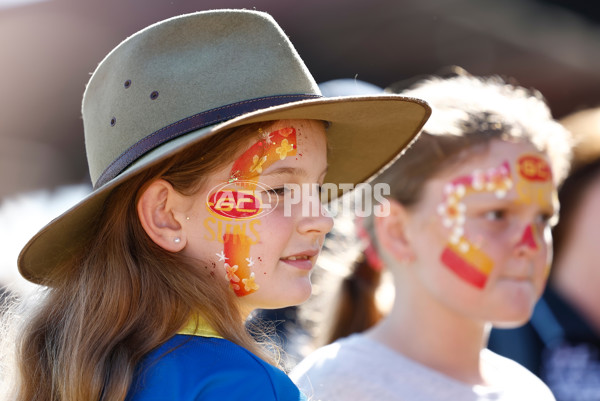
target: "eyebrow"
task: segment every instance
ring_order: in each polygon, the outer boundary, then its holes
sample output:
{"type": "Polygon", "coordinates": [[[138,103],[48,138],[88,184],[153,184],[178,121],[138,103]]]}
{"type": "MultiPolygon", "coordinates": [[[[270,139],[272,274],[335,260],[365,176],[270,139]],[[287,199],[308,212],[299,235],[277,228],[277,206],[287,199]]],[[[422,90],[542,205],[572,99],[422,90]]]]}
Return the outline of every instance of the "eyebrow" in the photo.
{"type": "MultiPolygon", "coordinates": [[[[281,167],[271,171],[261,174],[261,176],[269,176],[292,175],[303,176],[305,177],[309,175],[306,170],[302,168],[290,167],[281,167]]],[[[325,176],[328,170],[327,166],[319,176],[320,177],[325,176]]]]}

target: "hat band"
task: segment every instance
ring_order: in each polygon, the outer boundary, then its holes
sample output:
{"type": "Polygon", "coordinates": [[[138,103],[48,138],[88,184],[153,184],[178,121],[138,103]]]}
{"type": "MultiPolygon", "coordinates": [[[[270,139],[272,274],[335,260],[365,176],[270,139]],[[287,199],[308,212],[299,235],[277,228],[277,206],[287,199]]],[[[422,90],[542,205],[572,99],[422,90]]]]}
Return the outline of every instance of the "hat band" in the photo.
{"type": "Polygon", "coordinates": [[[293,102],[323,97],[315,94],[295,94],[291,95],[281,95],[258,98],[234,103],[216,108],[185,118],[158,130],[145,137],[130,147],[112,162],[102,173],[94,185],[95,190],[114,178],[137,159],[149,151],[168,141],[190,132],[221,122],[229,120],[235,117],[261,109],[293,102]]]}

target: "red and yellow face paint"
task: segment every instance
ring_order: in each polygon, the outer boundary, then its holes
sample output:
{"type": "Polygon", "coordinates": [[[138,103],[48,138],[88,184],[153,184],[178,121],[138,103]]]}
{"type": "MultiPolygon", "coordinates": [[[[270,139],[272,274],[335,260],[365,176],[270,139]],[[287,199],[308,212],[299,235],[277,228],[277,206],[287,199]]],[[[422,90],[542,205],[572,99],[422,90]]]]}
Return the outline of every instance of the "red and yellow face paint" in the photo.
{"type": "MultiPolygon", "coordinates": [[[[517,202],[528,204],[535,203],[542,209],[547,208],[552,211],[556,202],[556,192],[549,164],[540,156],[533,154],[523,154],[517,160],[515,166],[517,183],[513,183],[509,163],[505,162],[498,167],[487,171],[476,171],[470,175],[457,178],[451,182],[445,187],[444,200],[438,207],[438,212],[442,217],[443,224],[451,230],[448,243],[442,252],[441,262],[459,277],[477,288],[483,289],[494,266],[493,260],[479,249],[464,236],[464,228],[466,207],[462,201],[466,195],[479,192],[492,192],[499,198],[503,198],[514,185],[518,197],[517,202]]],[[[524,229],[518,246],[524,246],[536,250],[541,247],[539,230],[534,224],[530,224],[524,229]]]]}
{"type": "MultiPolygon", "coordinates": [[[[259,241],[258,234],[255,230],[255,226],[260,224],[259,216],[261,209],[260,199],[252,194],[259,185],[258,181],[263,171],[276,162],[297,154],[297,147],[296,130],[292,127],[286,127],[269,133],[260,131],[261,138],[255,143],[235,161],[232,167],[226,189],[221,188],[208,196],[207,207],[215,218],[208,218],[204,225],[213,233],[218,230],[212,229],[212,223],[217,222],[224,246],[222,254],[217,254],[219,261],[223,261],[226,272],[226,277],[235,293],[241,297],[257,291],[259,287],[255,280],[255,276],[252,270],[254,262],[250,255],[251,245],[259,241]],[[241,223],[244,229],[236,228],[241,225],[230,221],[248,220],[253,219],[248,224],[251,233],[247,233],[245,223],[241,223]],[[225,229],[221,232],[221,224],[227,225],[225,229]]],[[[217,235],[214,239],[221,240],[221,236],[217,235]]]]}
{"type": "Polygon", "coordinates": [[[466,207],[462,201],[468,194],[480,192],[492,192],[499,198],[504,198],[513,185],[509,163],[505,162],[498,167],[484,171],[478,170],[469,175],[460,177],[450,182],[444,189],[444,200],[438,207],[438,212],[442,217],[443,224],[451,230],[449,241],[442,252],[441,259],[442,263],[459,277],[468,283],[478,288],[483,288],[494,265],[492,260],[484,252],[473,245],[464,235],[464,228],[466,207]]]}
{"type": "MultiPolygon", "coordinates": [[[[517,160],[518,180],[516,187],[519,202],[525,204],[538,204],[541,208],[545,208],[549,210],[555,210],[558,204],[557,191],[553,179],[552,171],[550,166],[546,160],[535,154],[524,154],[517,160]]],[[[525,244],[536,250],[539,245],[539,238],[545,233],[538,233],[536,228],[532,225],[530,229],[526,229],[521,240],[521,244],[525,244]]],[[[550,272],[550,261],[551,257],[549,255],[546,270],[546,277],[550,272]]]]}
{"type": "Polygon", "coordinates": [[[547,161],[535,154],[524,154],[517,161],[518,177],[518,181],[516,185],[516,190],[519,198],[519,202],[526,204],[530,204],[534,203],[548,209],[553,210],[558,201],[551,169],[547,161]]]}

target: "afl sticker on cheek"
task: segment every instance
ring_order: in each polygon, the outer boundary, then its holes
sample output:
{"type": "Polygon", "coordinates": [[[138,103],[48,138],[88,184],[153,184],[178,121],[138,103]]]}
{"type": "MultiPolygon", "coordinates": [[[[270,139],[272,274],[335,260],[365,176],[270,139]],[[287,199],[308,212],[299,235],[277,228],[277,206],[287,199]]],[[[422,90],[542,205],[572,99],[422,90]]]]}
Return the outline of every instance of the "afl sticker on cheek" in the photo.
{"type": "Polygon", "coordinates": [[[480,289],[484,288],[488,277],[493,267],[493,262],[486,254],[467,239],[464,234],[464,226],[466,218],[466,207],[462,199],[472,193],[493,192],[497,198],[503,198],[512,187],[513,183],[508,162],[504,162],[499,166],[486,171],[478,170],[469,175],[458,177],[447,184],[444,190],[444,200],[438,207],[438,212],[441,216],[443,225],[451,229],[448,243],[441,254],[441,262],[460,278],[466,282],[480,289]]]}

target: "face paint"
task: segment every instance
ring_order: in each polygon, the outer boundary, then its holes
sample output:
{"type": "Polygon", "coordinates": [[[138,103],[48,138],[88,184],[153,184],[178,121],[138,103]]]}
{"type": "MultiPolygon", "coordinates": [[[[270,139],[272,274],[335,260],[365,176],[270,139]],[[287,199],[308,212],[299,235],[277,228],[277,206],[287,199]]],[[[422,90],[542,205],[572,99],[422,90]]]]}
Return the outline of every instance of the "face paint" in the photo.
{"type": "Polygon", "coordinates": [[[516,186],[517,193],[519,197],[519,201],[526,204],[536,203],[544,208],[550,208],[553,210],[557,202],[557,197],[555,187],[552,178],[552,172],[548,163],[542,158],[536,155],[527,154],[520,157],[517,162],[519,179],[516,186]]]}
{"type": "Polygon", "coordinates": [[[467,194],[482,192],[492,192],[499,198],[503,198],[512,187],[513,183],[511,178],[509,162],[505,162],[498,167],[484,171],[478,170],[467,176],[460,177],[450,182],[444,189],[444,202],[438,206],[438,213],[442,218],[443,225],[451,229],[448,243],[442,252],[441,259],[442,263],[464,281],[480,289],[485,286],[489,274],[493,267],[493,261],[482,251],[473,245],[464,235],[464,228],[466,207],[462,201],[467,194]]]}
{"type": "Polygon", "coordinates": [[[254,263],[250,256],[250,241],[242,235],[230,234],[225,234],[223,238],[224,242],[224,251],[225,259],[224,266],[226,270],[226,277],[230,282],[230,284],[237,296],[244,296],[258,290],[259,286],[254,281],[255,277],[251,269],[254,263]]]}
{"type": "Polygon", "coordinates": [[[296,138],[296,130],[290,126],[270,133],[261,133],[262,138],[236,160],[233,165],[230,179],[235,181],[240,180],[257,181],[262,171],[277,161],[282,160],[289,156],[295,156],[297,151],[296,138]]]}
{"type": "Polygon", "coordinates": [[[536,231],[535,227],[532,225],[530,225],[525,228],[522,237],[518,244],[518,246],[519,246],[523,245],[533,250],[538,250],[539,246],[536,239],[537,238],[536,231]]]}
{"type": "Polygon", "coordinates": [[[260,198],[254,195],[254,191],[244,190],[236,190],[224,188],[215,192],[209,197],[208,202],[209,210],[218,216],[237,220],[253,218],[259,214],[263,209],[260,198]]]}
{"type": "MultiPolygon", "coordinates": [[[[553,180],[552,170],[546,160],[534,154],[526,154],[519,157],[517,162],[519,179],[516,186],[516,190],[519,198],[519,202],[527,204],[537,203],[540,207],[553,210],[558,203],[557,192],[553,180]]],[[[533,249],[538,249],[539,245],[540,234],[533,225],[526,228],[520,243],[528,245],[533,249]]],[[[551,239],[545,236],[552,236],[548,228],[546,232],[541,233],[544,243],[551,243],[551,239]]],[[[545,269],[546,279],[550,273],[551,264],[549,263],[545,269]]],[[[551,248],[549,248],[550,254],[547,259],[551,261],[551,248]]]]}
{"type": "Polygon", "coordinates": [[[488,276],[493,267],[493,261],[482,251],[472,246],[465,250],[464,248],[450,243],[444,250],[441,257],[443,263],[460,278],[480,289],[484,287],[488,276]]]}
{"type": "MultiPolygon", "coordinates": [[[[287,127],[268,133],[260,132],[262,137],[245,152],[234,162],[226,188],[222,188],[209,195],[207,206],[213,215],[220,218],[236,220],[254,218],[250,225],[255,222],[260,223],[256,218],[264,208],[259,198],[253,195],[254,191],[259,184],[258,180],[263,171],[274,163],[285,159],[289,156],[295,156],[297,152],[296,131],[293,127],[287,127]]],[[[258,241],[258,233],[254,232],[256,241],[245,234],[244,229],[237,232],[225,232],[222,236],[224,247],[222,254],[217,254],[219,260],[224,262],[226,277],[237,296],[244,296],[255,292],[259,287],[255,280],[255,276],[252,268],[254,261],[250,256],[250,246],[258,241]]],[[[222,238],[217,235],[217,239],[222,238]]]]}
{"type": "Polygon", "coordinates": [[[519,175],[526,180],[544,182],[551,181],[552,177],[551,168],[545,160],[536,155],[524,155],[519,158],[518,165],[519,175]]]}

